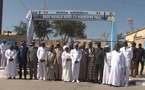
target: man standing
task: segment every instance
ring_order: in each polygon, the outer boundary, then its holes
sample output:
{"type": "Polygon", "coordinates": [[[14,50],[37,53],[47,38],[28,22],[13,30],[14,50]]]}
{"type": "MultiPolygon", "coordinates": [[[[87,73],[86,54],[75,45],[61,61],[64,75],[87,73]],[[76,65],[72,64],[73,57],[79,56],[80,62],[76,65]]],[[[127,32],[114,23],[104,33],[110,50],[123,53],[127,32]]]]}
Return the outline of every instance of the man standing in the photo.
{"type": "Polygon", "coordinates": [[[80,80],[85,81],[86,80],[87,66],[87,53],[85,49],[86,44],[84,43],[82,44],[81,44],[80,48],[82,52],[82,58],[80,64],[80,78],[79,76],[80,80]]]}
{"type": "Polygon", "coordinates": [[[48,80],[52,80],[52,81],[56,78],[54,77],[55,69],[56,57],[56,53],[54,49],[54,45],[50,45],[49,50],[47,53],[46,58],[46,63],[47,61],[46,68],[46,79],[48,80]]]}
{"type": "Polygon", "coordinates": [[[109,85],[117,86],[121,86],[122,79],[121,74],[122,71],[124,67],[124,59],[123,61],[124,56],[122,52],[118,49],[121,49],[119,48],[119,44],[117,43],[116,42],[114,49],[111,53],[111,62],[110,66],[111,64],[110,68],[111,68],[108,82],[109,85]]]}
{"type": "Polygon", "coordinates": [[[104,61],[105,53],[102,47],[101,46],[101,42],[98,42],[97,47],[99,48],[96,48],[94,55],[94,62],[96,66],[96,81],[94,82],[101,84],[102,83],[103,73],[104,61]],[[100,73],[100,77],[98,82],[98,80],[98,73],[100,73]]]}
{"type": "Polygon", "coordinates": [[[26,42],[25,41],[21,41],[21,45],[18,52],[18,56],[19,68],[19,79],[22,79],[22,66],[24,70],[24,79],[26,79],[27,63],[27,57],[28,47],[26,46],[26,42]]]}
{"type": "Polygon", "coordinates": [[[6,39],[3,39],[2,42],[1,46],[0,44],[1,57],[1,68],[5,68],[6,64],[6,60],[5,53],[8,48],[8,47],[6,43],[6,39]]]}
{"type": "Polygon", "coordinates": [[[79,82],[78,78],[79,78],[80,62],[82,57],[82,53],[80,49],[79,51],[78,44],[79,43],[75,43],[74,45],[74,49],[71,50],[71,54],[72,64],[72,82],[76,82],[74,81],[79,82]]]}
{"type": "Polygon", "coordinates": [[[63,50],[62,49],[60,44],[58,42],[55,50],[56,54],[56,66],[55,64],[56,72],[56,80],[61,80],[62,76],[62,62],[61,55],[63,50]]]}
{"type": "Polygon", "coordinates": [[[124,71],[126,76],[125,77],[125,81],[126,79],[125,84],[125,86],[128,86],[129,80],[129,74],[130,68],[131,60],[133,56],[132,47],[131,49],[128,45],[128,42],[126,41],[124,41],[123,45],[124,43],[124,48],[123,46],[120,50],[123,54],[125,58],[125,62],[124,60],[125,64],[125,71],[124,71]]]}
{"type": "Polygon", "coordinates": [[[11,44],[10,43],[9,48],[6,52],[5,55],[7,59],[7,65],[5,69],[4,75],[7,77],[9,78],[7,79],[13,79],[11,78],[15,79],[15,77],[17,74],[16,61],[17,51],[15,50],[13,45],[11,44]]]}
{"type": "Polygon", "coordinates": [[[29,65],[29,69],[30,79],[29,77],[30,81],[33,77],[34,74],[34,78],[37,79],[37,61],[38,63],[37,54],[37,49],[39,48],[35,47],[35,41],[32,41],[31,46],[28,50],[27,56],[29,65]]]}
{"type": "Polygon", "coordinates": [[[140,42],[138,45],[139,49],[138,47],[137,58],[137,65],[136,69],[137,69],[136,73],[138,76],[138,68],[140,62],[141,64],[141,68],[140,75],[142,75],[144,67],[144,61],[142,60],[144,56],[145,53],[143,47],[142,49],[142,44],[140,42]]]}
{"type": "Polygon", "coordinates": [[[45,47],[45,42],[43,41],[42,40],[41,45],[38,49],[37,52],[37,56],[39,64],[39,75],[40,79],[39,77],[40,80],[45,80],[46,76],[46,57],[48,49],[45,47]]]}
{"type": "Polygon", "coordinates": [[[137,51],[138,51],[136,47],[136,43],[134,42],[132,42],[132,45],[133,57],[131,60],[131,75],[132,77],[136,77],[136,73],[137,61],[137,51]]]}

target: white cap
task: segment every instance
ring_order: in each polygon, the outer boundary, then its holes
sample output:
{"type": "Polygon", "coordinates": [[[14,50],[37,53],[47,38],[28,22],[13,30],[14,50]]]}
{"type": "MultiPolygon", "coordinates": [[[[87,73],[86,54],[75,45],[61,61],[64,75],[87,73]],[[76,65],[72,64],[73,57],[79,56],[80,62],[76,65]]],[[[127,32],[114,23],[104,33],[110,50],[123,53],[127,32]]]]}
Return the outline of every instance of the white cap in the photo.
{"type": "Polygon", "coordinates": [[[109,47],[109,45],[105,45],[105,47],[109,47]]]}
{"type": "Polygon", "coordinates": [[[65,45],[64,47],[63,45],[63,50],[66,50],[64,49],[69,48],[69,45],[65,45]]]}

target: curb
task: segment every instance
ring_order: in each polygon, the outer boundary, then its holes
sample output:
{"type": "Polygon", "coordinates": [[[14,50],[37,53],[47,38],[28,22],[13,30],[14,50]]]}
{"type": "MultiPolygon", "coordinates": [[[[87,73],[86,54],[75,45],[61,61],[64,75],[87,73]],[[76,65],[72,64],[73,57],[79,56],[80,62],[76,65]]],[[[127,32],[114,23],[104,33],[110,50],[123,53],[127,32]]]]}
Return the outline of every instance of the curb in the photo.
{"type": "Polygon", "coordinates": [[[136,86],[145,86],[145,81],[136,81],[136,86]]]}

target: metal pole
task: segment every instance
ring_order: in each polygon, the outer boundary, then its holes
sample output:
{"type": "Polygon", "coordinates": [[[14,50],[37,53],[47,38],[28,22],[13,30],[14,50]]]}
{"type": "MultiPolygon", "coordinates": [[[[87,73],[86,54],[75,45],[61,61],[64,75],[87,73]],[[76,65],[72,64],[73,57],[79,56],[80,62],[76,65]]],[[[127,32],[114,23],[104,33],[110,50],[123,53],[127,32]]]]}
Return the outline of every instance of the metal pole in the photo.
{"type": "Polygon", "coordinates": [[[114,48],[114,45],[117,41],[117,30],[115,22],[116,21],[112,21],[111,24],[111,52],[114,48]]]}
{"type": "Polygon", "coordinates": [[[3,9],[3,0],[0,0],[0,36],[2,33],[2,21],[3,9]]]}

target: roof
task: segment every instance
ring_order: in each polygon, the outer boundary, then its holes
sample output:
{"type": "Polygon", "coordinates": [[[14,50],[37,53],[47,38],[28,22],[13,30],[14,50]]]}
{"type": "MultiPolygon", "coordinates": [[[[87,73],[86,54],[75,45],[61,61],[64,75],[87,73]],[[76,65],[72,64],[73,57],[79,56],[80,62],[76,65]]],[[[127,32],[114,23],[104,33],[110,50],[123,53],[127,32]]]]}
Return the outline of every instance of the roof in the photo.
{"type": "Polygon", "coordinates": [[[145,27],[141,27],[143,28],[140,28],[132,32],[127,33],[126,36],[133,34],[140,31],[145,30],[145,27]]]}

